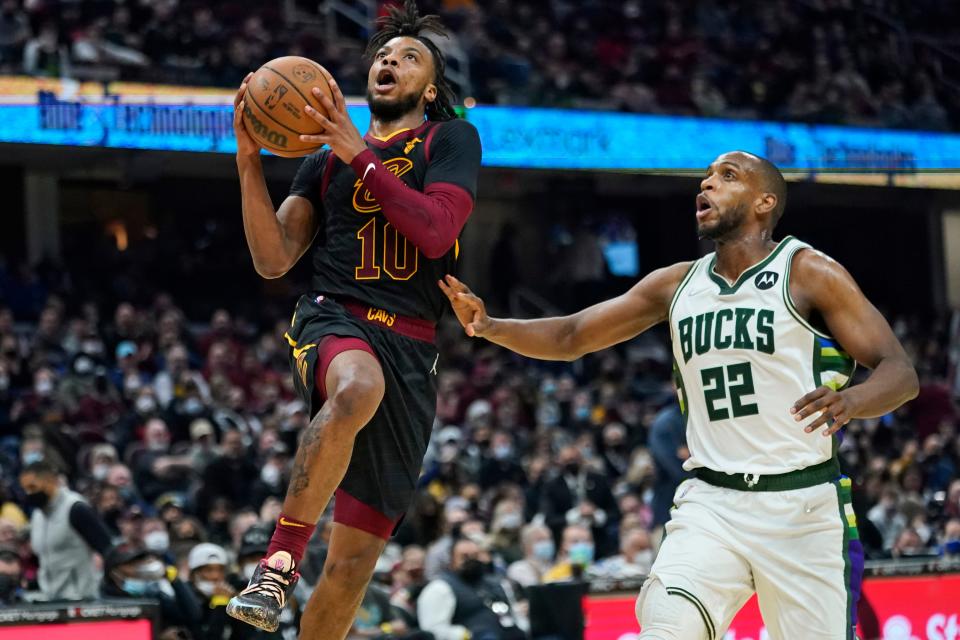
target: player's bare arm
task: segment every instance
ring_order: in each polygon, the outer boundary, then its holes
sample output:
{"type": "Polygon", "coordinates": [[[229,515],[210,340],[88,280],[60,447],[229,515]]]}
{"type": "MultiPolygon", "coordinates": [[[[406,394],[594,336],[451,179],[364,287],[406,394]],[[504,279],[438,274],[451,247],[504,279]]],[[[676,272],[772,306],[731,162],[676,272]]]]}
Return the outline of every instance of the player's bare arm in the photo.
{"type": "Polygon", "coordinates": [[[468,336],[481,337],[525,356],[539,359],[572,361],[586,354],[600,350],[630,339],[667,318],[672,297],[692,263],[686,262],[657,270],[649,274],[622,295],[597,304],[568,316],[529,320],[491,318],[486,313],[483,301],[462,282],[450,275],[438,283],[448,298],[468,336]]]}
{"type": "Polygon", "coordinates": [[[825,425],[829,425],[822,435],[829,436],[853,418],[866,418],[884,415],[917,396],[918,388],[917,375],[905,351],[886,320],[865,296],[847,270],[834,260],[817,251],[803,250],[794,257],[790,291],[798,311],[807,316],[814,310],[822,316],[830,332],[844,349],[858,362],[873,370],[867,381],[840,391],[821,387],[802,397],[790,408],[799,422],[819,412],[819,416],[807,425],[805,431],[811,432],[825,425]]]}
{"type": "Polygon", "coordinates": [[[240,179],[244,230],[257,273],[266,278],[280,278],[297,262],[310,245],[318,229],[312,205],[308,199],[297,196],[286,197],[279,210],[275,210],[266,185],[260,158],[260,148],[246,131],[242,118],[246,88],[252,74],[248,74],[240,86],[235,98],[234,130],[237,141],[237,166],[240,179]]]}

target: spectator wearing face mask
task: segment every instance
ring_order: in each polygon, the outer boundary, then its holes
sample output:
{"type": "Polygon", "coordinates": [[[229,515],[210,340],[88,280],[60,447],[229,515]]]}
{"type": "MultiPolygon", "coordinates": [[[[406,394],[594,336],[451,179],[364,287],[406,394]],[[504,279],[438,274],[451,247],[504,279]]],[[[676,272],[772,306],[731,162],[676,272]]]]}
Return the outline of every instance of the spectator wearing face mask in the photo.
{"type": "Polygon", "coordinates": [[[522,486],[526,486],[527,482],[526,474],[520,464],[516,461],[512,435],[504,431],[497,431],[492,435],[490,448],[482,454],[479,478],[480,487],[484,490],[506,483],[522,486]]]}
{"type": "Polygon", "coordinates": [[[115,353],[116,366],[110,371],[110,379],[114,386],[122,391],[125,398],[132,398],[134,393],[150,383],[150,376],[140,370],[140,361],[137,344],[129,339],[121,342],[116,346],[115,353]]]}
{"type": "Polygon", "coordinates": [[[510,606],[508,597],[497,580],[488,575],[489,555],[475,542],[465,537],[454,542],[450,569],[441,573],[439,577],[428,583],[421,593],[417,605],[418,618],[421,629],[431,633],[439,640],[510,640],[527,637],[516,625],[516,619],[510,606]]]}
{"type": "Polygon", "coordinates": [[[225,608],[230,598],[236,594],[236,590],[227,580],[227,571],[229,560],[226,552],[221,546],[210,543],[202,543],[193,547],[188,556],[188,565],[190,572],[190,583],[195,595],[202,605],[203,617],[201,624],[203,638],[213,640],[227,637],[226,629],[233,626],[232,619],[227,616],[225,608]]]}
{"type": "Polygon", "coordinates": [[[288,471],[290,460],[289,450],[283,442],[276,442],[270,448],[260,469],[259,476],[253,485],[253,496],[252,500],[254,504],[261,504],[269,497],[284,498],[288,481],[288,471]]]}
{"type": "Polygon", "coordinates": [[[542,508],[547,524],[557,537],[566,525],[579,524],[590,528],[593,539],[597,544],[600,555],[616,550],[615,541],[610,545],[608,531],[619,519],[620,514],[611,490],[610,483],[604,475],[588,469],[583,463],[583,456],[577,446],[567,445],[562,448],[557,456],[561,472],[546,482],[542,492],[542,508]]]}
{"type": "Polygon", "coordinates": [[[112,442],[122,451],[126,449],[132,442],[136,442],[136,438],[149,419],[160,414],[160,408],[153,387],[144,385],[126,394],[130,407],[119,419],[112,429],[113,437],[112,442]]]}
{"type": "Polygon", "coordinates": [[[57,396],[63,401],[67,416],[72,423],[83,425],[102,434],[107,424],[114,422],[123,411],[123,406],[119,392],[109,381],[106,369],[96,356],[85,352],[74,355],[69,372],[62,381],[57,391],[57,396]]]}
{"type": "Polygon", "coordinates": [[[98,482],[105,482],[111,466],[118,462],[118,455],[115,447],[111,444],[101,443],[92,447],[89,456],[89,475],[98,482]]]}
{"type": "Polygon", "coordinates": [[[594,562],[595,551],[594,542],[589,528],[583,525],[575,524],[565,527],[562,536],[562,542],[557,562],[543,577],[543,583],[564,582],[583,579],[594,562]]]}
{"type": "Polygon", "coordinates": [[[105,554],[110,545],[110,534],[97,514],[81,495],[61,484],[56,468],[46,461],[38,461],[26,466],[20,474],[20,483],[26,495],[26,503],[32,507],[30,537],[31,546],[39,561],[38,584],[45,598],[49,600],[78,600],[96,597],[97,591],[97,573],[94,562],[94,553],[105,554]]]}
{"type": "Polygon", "coordinates": [[[149,517],[143,519],[142,526],[142,532],[143,546],[149,551],[157,555],[166,564],[171,564],[174,559],[170,551],[170,538],[166,523],[160,517],[149,517]]]}
{"type": "Polygon", "coordinates": [[[192,383],[198,392],[201,400],[206,401],[209,397],[209,387],[200,372],[190,368],[189,357],[186,347],[178,343],[169,347],[165,354],[165,369],[155,376],[153,384],[157,399],[161,407],[167,408],[175,398],[182,397],[187,383],[192,383]]]}
{"type": "Polygon", "coordinates": [[[23,569],[22,562],[15,548],[7,546],[0,546],[0,605],[8,606],[22,601],[23,587],[23,569]]]}
{"type": "Polygon", "coordinates": [[[595,567],[595,574],[613,578],[639,577],[648,575],[654,558],[650,536],[646,530],[641,528],[633,528],[621,530],[620,553],[602,561],[595,567]]]}
{"type": "Polygon", "coordinates": [[[57,376],[53,369],[48,367],[40,367],[33,375],[33,385],[32,389],[21,395],[13,404],[10,411],[10,419],[14,424],[23,425],[34,423],[54,423],[62,420],[65,413],[62,400],[59,395],[55,393],[57,385],[57,376]]]}
{"type": "Polygon", "coordinates": [[[145,598],[157,600],[160,606],[162,624],[160,630],[172,627],[184,627],[190,630],[194,638],[202,638],[200,625],[202,618],[200,603],[190,586],[176,576],[176,569],[168,567],[154,554],[143,547],[127,544],[121,544],[111,549],[105,557],[104,575],[101,590],[103,596],[111,598],[145,598]]]}
{"type": "Polygon", "coordinates": [[[612,478],[617,478],[625,475],[629,467],[630,459],[630,447],[627,439],[628,435],[626,428],[623,424],[615,422],[605,426],[602,433],[602,458],[606,475],[612,478]]]}
{"type": "Polygon", "coordinates": [[[550,530],[542,524],[530,524],[523,528],[520,536],[524,551],[524,557],[511,564],[507,570],[507,577],[523,587],[540,584],[543,576],[553,565],[556,549],[550,530]]]}

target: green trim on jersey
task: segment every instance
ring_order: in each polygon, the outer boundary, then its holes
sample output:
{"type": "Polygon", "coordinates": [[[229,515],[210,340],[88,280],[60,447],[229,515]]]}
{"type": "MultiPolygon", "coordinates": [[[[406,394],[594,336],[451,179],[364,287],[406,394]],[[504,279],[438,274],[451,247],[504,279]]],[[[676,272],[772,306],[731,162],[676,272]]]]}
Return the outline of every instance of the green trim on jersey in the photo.
{"type": "Polygon", "coordinates": [[[668,311],[668,319],[667,317],[668,327],[672,325],[671,321],[673,310],[680,293],[692,278],[701,260],[699,259],[692,263],[687,272],[686,272],[672,298],[668,311]]]}
{"type": "Polygon", "coordinates": [[[783,300],[792,317],[802,326],[812,333],[814,337],[812,359],[813,382],[816,387],[827,386],[836,392],[850,386],[857,365],[856,361],[842,349],[833,337],[813,327],[797,310],[790,293],[790,278],[793,258],[799,251],[810,247],[805,244],[799,244],[794,246],[787,258],[782,287],[783,300]]]}
{"type": "Polygon", "coordinates": [[[857,531],[854,518],[852,526],[850,522],[850,517],[846,512],[846,505],[850,505],[850,482],[849,478],[842,477],[834,482],[837,494],[839,513],[841,518],[843,530],[842,552],[844,563],[844,589],[847,595],[844,637],[847,640],[856,640],[855,630],[851,618],[853,603],[853,594],[851,588],[851,564],[849,554],[850,539],[852,539],[851,530],[855,535],[857,531]]]}
{"type": "Polygon", "coordinates": [[[751,277],[761,270],[775,258],[791,241],[795,239],[793,236],[785,236],[778,244],[770,254],[762,260],[741,273],[736,282],[732,285],[728,284],[722,277],[715,273],[714,269],[716,262],[716,254],[714,253],[707,270],[707,274],[720,288],[720,295],[729,295],[737,292],[741,285],[751,277]]]}
{"type": "Polygon", "coordinates": [[[816,335],[813,341],[812,368],[814,385],[818,386],[826,386],[835,391],[839,391],[849,386],[856,368],[856,361],[844,351],[831,339],[816,335]]]}
{"type": "Polygon", "coordinates": [[[696,596],[684,589],[677,587],[666,587],[666,591],[668,595],[680,596],[691,602],[698,610],[707,628],[708,633],[708,637],[712,640],[716,638],[716,630],[710,615],[708,611],[701,601],[696,596]]]}
{"type": "Polygon", "coordinates": [[[673,372],[674,382],[678,391],[678,399],[681,411],[684,418],[684,425],[686,428],[689,415],[688,405],[689,401],[686,389],[679,366],[674,357],[673,362],[673,372]]]}
{"type": "Polygon", "coordinates": [[[783,298],[789,311],[796,321],[817,336],[833,340],[833,337],[820,331],[813,327],[798,311],[792,299],[789,287],[792,264],[793,259],[798,251],[803,249],[810,248],[809,245],[803,244],[794,247],[787,259],[782,286],[783,298]]]}

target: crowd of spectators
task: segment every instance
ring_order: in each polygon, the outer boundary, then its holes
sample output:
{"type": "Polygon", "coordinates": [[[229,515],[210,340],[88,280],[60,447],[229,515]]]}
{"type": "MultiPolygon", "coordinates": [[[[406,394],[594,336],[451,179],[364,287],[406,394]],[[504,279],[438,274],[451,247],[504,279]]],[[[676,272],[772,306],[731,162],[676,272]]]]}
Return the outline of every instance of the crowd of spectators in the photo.
{"type": "MultiPolygon", "coordinates": [[[[149,303],[122,302],[110,308],[68,304],[55,288],[45,295],[38,318],[18,317],[0,305],[0,600],[11,602],[51,583],[42,563],[51,543],[28,530],[53,526],[55,514],[37,515],[40,505],[60,504],[59,495],[91,505],[61,512],[88,542],[101,596],[148,596],[160,599],[167,624],[196,638],[247,637],[223,614],[223,605],[245,582],[265,548],[282,501],[299,432],[310,419],[293,391],[286,353],[286,317],[242,319],[221,308],[204,322],[190,323],[170,295],[158,295],[149,303]],[[89,513],[103,521],[109,540],[100,542],[89,513]],[[60,479],[45,480],[47,467],[55,469],[60,479]]],[[[644,576],[652,562],[676,485],[684,478],[684,426],[670,381],[670,358],[665,334],[653,333],[571,364],[533,362],[479,341],[469,341],[452,321],[442,326],[437,420],[415,503],[381,560],[354,629],[354,637],[415,637],[418,624],[440,638],[458,636],[449,606],[451,568],[462,584],[476,584],[508,602],[509,616],[519,634],[528,627],[525,589],[544,583],[644,576]]],[[[853,421],[846,429],[840,451],[843,468],[855,481],[854,499],[864,545],[870,559],[960,555],[960,440],[957,433],[957,386],[950,383],[958,348],[955,325],[900,318],[893,325],[919,368],[922,384],[918,399],[884,418],[853,421]]],[[[295,634],[300,610],[322,570],[330,514],[324,517],[302,567],[303,580],[281,629],[281,638],[295,634]]]]}
{"type": "MultiPolygon", "coordinates": [[[[593,0],[589,2],[513,0],[420,0],[421,11],[441,13],[453,36],[439,43],[457,59],[452,68],[466,67],[459,93],[485,103],[541,105],[942,130],[960,128],[960,99],[955,74],[957,55],[953,50],[960,9],[954,2],[886,0],[777,0],[772,2],[655,0],[593,0]]],[[[134,80],[234,87],[249,70],[278,55],[305,55],[325,64],[348,94],[364,95],[366,73],[360,55],[370,31],[323,9],[323,0],[253,4],[229,0],[1,0],[0,5],[0,73],[134,80]],[[337,37],[331,40],[324,21],[333,21],[337,37]]],[[[346,6],[372,5],[371,18],[399,0],[350,0],[346,6]]]]}

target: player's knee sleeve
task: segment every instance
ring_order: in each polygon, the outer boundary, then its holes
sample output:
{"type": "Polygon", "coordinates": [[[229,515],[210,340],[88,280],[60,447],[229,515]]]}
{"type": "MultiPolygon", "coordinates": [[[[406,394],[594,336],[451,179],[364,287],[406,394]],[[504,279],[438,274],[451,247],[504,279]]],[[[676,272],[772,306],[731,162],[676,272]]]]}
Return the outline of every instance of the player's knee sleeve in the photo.
{"type": "Polygon", "coordinates": [[[639,640],[709,640],[706,626],[697,607],[690,600],[678,595],[670,595],[662,583],[656,578],[650,578],[644,584],[636,603],[636,615],[641,628],[639,640]]]}

